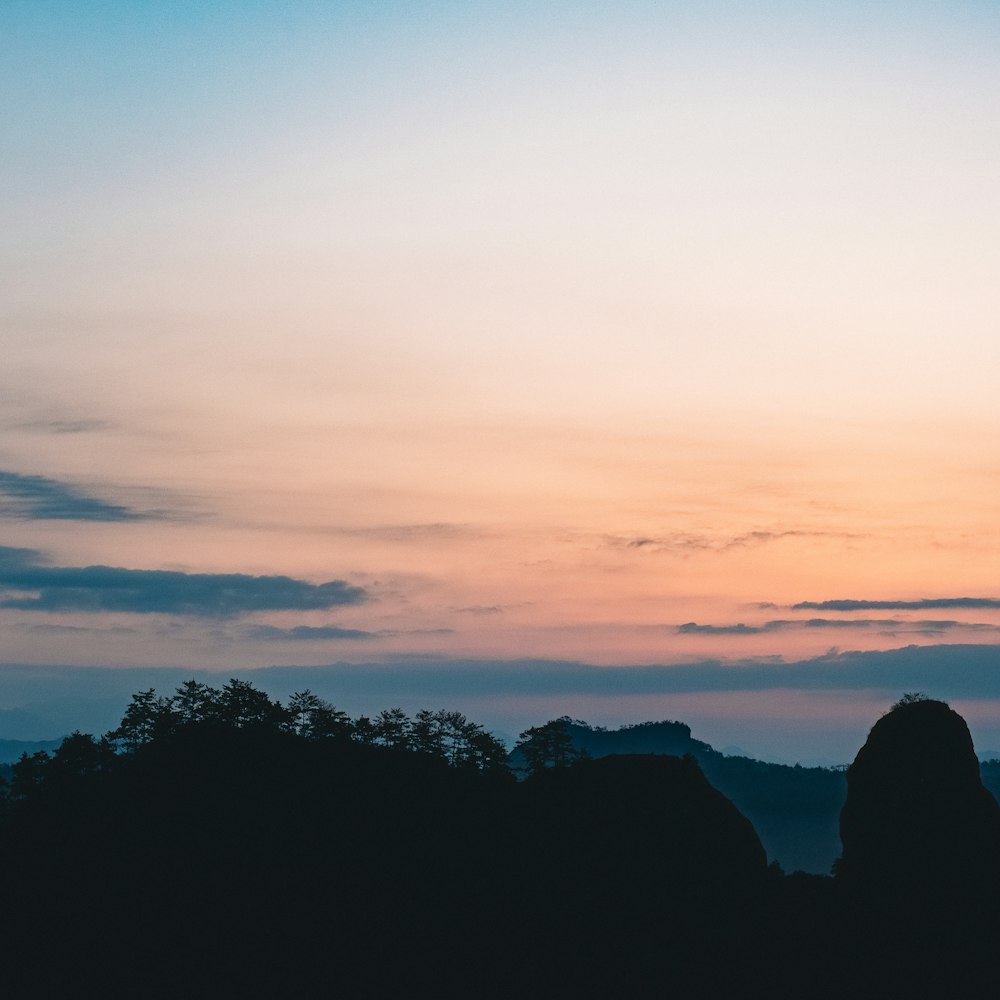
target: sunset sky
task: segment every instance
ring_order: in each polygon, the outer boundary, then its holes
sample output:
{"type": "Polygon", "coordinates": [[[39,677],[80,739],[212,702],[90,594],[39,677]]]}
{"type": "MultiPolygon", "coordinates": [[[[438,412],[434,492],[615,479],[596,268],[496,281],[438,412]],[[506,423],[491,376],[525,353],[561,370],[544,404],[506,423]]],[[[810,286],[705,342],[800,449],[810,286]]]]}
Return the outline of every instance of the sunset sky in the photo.
{"type": "MultiPolygon", "coordinates": [[[[465,706],[483,722],[514,728],[566,713],[608,724],[671,716],[693,723],[696,736],[776,756],[842,753],[904,689],[949,698],[968,716],[978,743],[1000,741],[1000,5],[990,2],[424,2],[3,2],[0,20],[0,661],[13,666],[180,667],[233,674],[273,665],[343,665],[346,701],[364,671],[440,670],[447,680],[411,695],[465,706]]],[[[30,707],[13,667],[0,670],[0,715],[30,707]]],[[[357,702],[369,712],[410,698],[385,679],[357,702]]],[[[338,700],[335,671],[323,691],[338,700]]]]}

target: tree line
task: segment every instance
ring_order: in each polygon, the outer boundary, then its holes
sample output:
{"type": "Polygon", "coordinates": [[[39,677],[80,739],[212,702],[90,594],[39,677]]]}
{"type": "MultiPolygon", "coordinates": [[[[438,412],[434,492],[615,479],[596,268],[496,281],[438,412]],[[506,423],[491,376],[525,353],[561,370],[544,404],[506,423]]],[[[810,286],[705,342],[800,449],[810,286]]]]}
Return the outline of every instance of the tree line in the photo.
{"type": "MultiPolygon", "coordinates": [[[[11,781],[0,780],[0,792],[18,801],[51,780],[106,771],[122,756],[133,754],[149,744],[177,739],[195,730],[213,730],[221,737],[226,731],[241,730],[288,735],[309,741],[330,741],[425,755],[442,760],[452,767],[494,773],[508,773],[510,756],[503,742],[460,712],[446,709],[417,711],[412,718],[400,707],[385,708],[376,715],[353,717],[307,689],[292,694],[284,704],[247,682],[232,677],[221,689],[192,679],[181,684],[171,696],[158,695],[154,687],[133,694],[118,726],[100,737],[76,731],[64,739],[57,749],[26,754],[10,768],[11,781]]],[[[564,767],[588,755],[574,746],[568,717],[522,731],[516,746],[521,764],[513,770],[528,774],[551,767],[564,767]]]]}
{"type": "Polygon", "coordinates": [[[15,800],[29,795],[49,779],[100,772],[111,768],[120,757],[130,755],[153,743],[171,741],[196,730],[213,731],[222,738],[225,731],[242,730],[285,735],[308,741],[332,741],[423,754],[438,758],[452,767],[487,772],[507,771],[508,753],[504,743],[460,712],[442,709],[418,711],[412,718],[399,707],[386,709],[371,717],[363,715],[355,718],[308,690],[293,693],[284,704],[247,682],[232,677],[221,689],[192,679],[181,684],[171,696],[158,695],[154,688],[134,693],[118,726],[100,737],[76,731],[51,753],[42,750],[25,756],[12,766],[8,794],[15,800]]]}

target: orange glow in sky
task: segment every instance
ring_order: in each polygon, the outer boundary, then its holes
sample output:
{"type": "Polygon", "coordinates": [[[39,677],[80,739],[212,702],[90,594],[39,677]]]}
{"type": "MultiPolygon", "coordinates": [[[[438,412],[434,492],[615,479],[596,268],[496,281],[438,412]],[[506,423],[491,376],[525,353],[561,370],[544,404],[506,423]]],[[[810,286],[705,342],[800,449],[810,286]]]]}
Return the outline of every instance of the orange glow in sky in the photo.
{"type": "Polygon", "coordinates": [[[0,660],[10,663],[236,665],[357,663],[397,657],[566,658],[605,666],[805,658],[828,652],[953,643],[994,644],[1000,635],[1000,428],[995,249],[1000,237],[998,11],[983,5],[744,4],[530,5],[455,5],[421,2],[405,5],[212,5],[215,13],[112,4],[116,16],[46,4],[6,7],[0,17],[5,166],[1,193],[0,546],[14,568],[0,580],[0,660]],[[159,600],[165,577],[123,576],[129,594],[99,593],[94,579],[54,573],[93,566],[176,573],[220,589],[231,574],[357,587],[351,600],[239,598],[215,614],[159,600]],[[823,609],[830,600],[881,602],[879,608],[823,609]]]}

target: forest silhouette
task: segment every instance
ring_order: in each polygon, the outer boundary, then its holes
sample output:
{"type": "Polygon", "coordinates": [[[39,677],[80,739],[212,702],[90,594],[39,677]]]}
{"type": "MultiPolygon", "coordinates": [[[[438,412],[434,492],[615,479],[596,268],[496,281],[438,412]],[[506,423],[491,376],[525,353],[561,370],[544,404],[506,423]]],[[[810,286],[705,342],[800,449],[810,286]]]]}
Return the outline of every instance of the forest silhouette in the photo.
{"type": "Polygon", "coordinates": [[[53,751],[26,754],[12,767],[0,801],[0,843],[6,863],[0,933],[4,978],[13,996],[96,995],[172,996],[517,997],[703,997],[978,996],[994,977],[1000,882],[1000,806],[983,786],[967,726],[945,703],[908,695],[878,721],[848,772],[828,772],[847,787],[840,820],[843,849],[831,875],[784,873],[768,856],[751,821],[717,785],[725,765],[681,723],[654,723],[609,734],[563,718],[525,731],[510,759],[502,743],[458,712],[386,710],[357,720],[304,690],[283,704],[235,678],[220,689],[189,680],[170,697],[138,691],[116,729],[101,738],[74,732],[53,751]],[[645,753],[653,736],[674,746],[680,753],[645,753]]]}

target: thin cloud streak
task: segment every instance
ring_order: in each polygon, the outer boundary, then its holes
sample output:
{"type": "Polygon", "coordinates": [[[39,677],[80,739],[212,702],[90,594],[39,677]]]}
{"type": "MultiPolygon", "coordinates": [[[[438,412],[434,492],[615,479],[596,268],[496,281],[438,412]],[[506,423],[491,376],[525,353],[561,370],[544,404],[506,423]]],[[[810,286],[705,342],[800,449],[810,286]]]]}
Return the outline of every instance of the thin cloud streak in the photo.
{"type": "Polygon", "coordinates": [[[39,520],[54,520],[118,522],[143,520],[163,515],[149,512],[142,512],[92,496],[75,486],[37,475],[24,475],[8,471],[0,471],[0,518],[26,521],[39,520]]]}
{"type": "Polygon", "coordinates": [[[372,639],[383,633],[372,632],[356,629],[333,626],[298,626],[287,628],[265,625],[258,625],[245,630],[245,635],[250,639],[269,641],[310,641],[372,639]]]}
{"type": "Polygon", "coordinates": [[[776,531],[756,530],[728,536],[714,536],[706,534],[678,532],[664,535],[624,536],[613,535],[604,537],[604,542],[611,547],[653,553],[688,554],[696,552],[708,552],[723,553],[739,549],[755,548],[785,539],[806,538],[854,540],[865,536],[850,532],[789,529],[776,531]]]}
{"type": "Polygon", "coordinates": [[[427,542],[456,541],[485,537],[489,534],[485,529],[466,524],[458,523],[437,522],[433,523],[403,524],[347,527],[339,526],[323,529],[333,534],[397,543],[423,543],[427,542]]]}
{"type": "Polygon", "coordinates": [[[58,435],[66,435],[102,432],[113,429],[114,425],[108,421],[96,419],[53,419],[24,420],[11,425],[14,428],[38,433],[58,435]]]}
{"type": "Polygon", "coordinates": [[[716,625],[688,622],[677,627],[676,633],[687,635],[751,635],[798,629],[896,629],[927,634],[940,634],[948,630],[963,629],[979,631],[1000,631],[1000,626],[987,623],[972,623],[953,620],[924,620],[908,621],[897,619],[835,619],[816,618],[812,619],[785,619],[773,620],[757,625],[736,624],[732,625],[716,625]]]}

